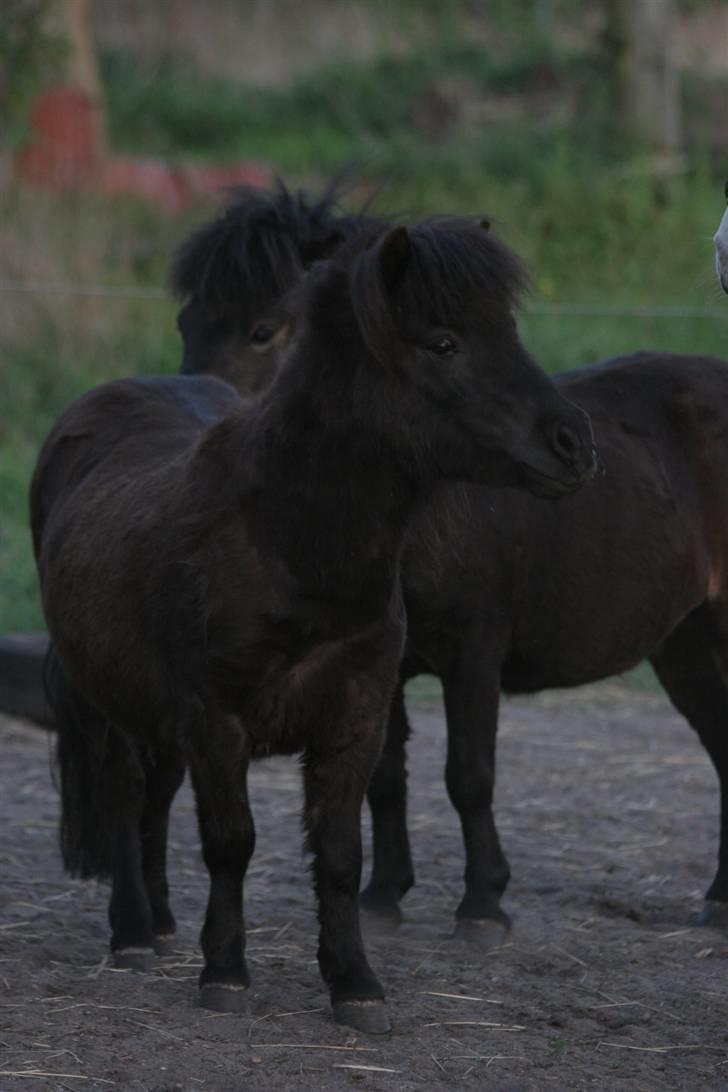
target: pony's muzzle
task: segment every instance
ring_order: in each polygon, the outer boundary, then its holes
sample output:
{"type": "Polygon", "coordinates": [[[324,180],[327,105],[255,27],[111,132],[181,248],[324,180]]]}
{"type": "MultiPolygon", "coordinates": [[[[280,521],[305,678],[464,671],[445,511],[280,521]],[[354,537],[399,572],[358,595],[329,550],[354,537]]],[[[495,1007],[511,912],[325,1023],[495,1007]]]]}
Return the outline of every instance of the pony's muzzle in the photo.
{"type": "Polygon", "coordinates": [[[559,422],[554,428],[552,434],[552,446],[557,455],[565,461],[572,463],[577,460],[581,447],[581,440],[577,433],[567,425],[559,422]]]}

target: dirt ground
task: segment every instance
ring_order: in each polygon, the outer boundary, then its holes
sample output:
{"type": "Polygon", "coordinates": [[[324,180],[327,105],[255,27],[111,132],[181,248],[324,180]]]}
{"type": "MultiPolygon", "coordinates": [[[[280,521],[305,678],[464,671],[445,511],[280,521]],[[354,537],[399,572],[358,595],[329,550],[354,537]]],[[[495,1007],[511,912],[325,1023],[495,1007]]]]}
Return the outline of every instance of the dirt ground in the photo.
{"type": "Polygon", "coordinates": [[[506,703],[502,717],[497,815],[513,873],[507,904],[516,924],[507,944],[485,955],[450,937],[463,864],[458,828],[443,787],[443,727],[439,707],[415,709],[411,761],[411,826],[418,883],[404,902],[406,921],[395,937],[369,939],[370,957],[387,990],[395,1032],[385,1039],[360,1036],[333,1024],[315,961],[315,918],[299,829],[300,788],[296,761],[279,758],[258,764],[251,780],[258,841],[246,888],[250,964],[254,979],[249,1016],[222,1016],[197,1008],[198,936],[206,893],[190,795],[185,788],[174,808],[170,873],[179,928],[179,950],[147,974],[113,970],[106,959],[105,888],[64,878],[56,849],[57,798],[49,777],[50,749],[46,734],[18,722],[0,719],[0,1088],[170,1092],[307,1089],[428,1090],[464,1086],[514,1092],[548,1089],[655,1090],[728,1089],[728,937],[686,925],[711,877],[717,842],[718,794],[714,774],[690,730],[661,698],[597,689],[506,703]]]}

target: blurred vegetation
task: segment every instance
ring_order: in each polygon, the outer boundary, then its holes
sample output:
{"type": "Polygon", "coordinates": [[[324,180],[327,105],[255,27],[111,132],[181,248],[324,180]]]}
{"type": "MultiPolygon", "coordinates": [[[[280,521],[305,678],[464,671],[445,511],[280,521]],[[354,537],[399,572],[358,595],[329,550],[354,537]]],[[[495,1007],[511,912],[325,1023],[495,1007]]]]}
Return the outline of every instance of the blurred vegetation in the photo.
{"type": "Polygon", "coordinates": [[[66,53],[66,44],[50,23],[48,16],[52,0],[3,0],[2,15],[0,22],[0,104],[2,108],[3,125],[0,134],[0,147],[16,147],[28,136],[27,116],[33,100],[39,89],[59,71],[66,53]]]}
{"type": "MultiPolygon", "coordinates": [[[[247,156],[273,160],[285,171],[330,170],[351,159],[374,158],[380,169],[396,168],[404,155],[414,153],[433,168],[462,156],[497,167],[517,173],[527,140],[538,140],[541,125],[525,126],[523,141],[508,140],[502,152],[497,141],[485,139],[477,119],[478,102],[500,95],[551,94],[561,86],[578,97],[600,95],[594,56],[555,50],[547,41],[535,40],[525,43],[516,54],[501,59],[474,42],[448,39],[436,45],[426,45],[404,56],[382,57],[368,63],[333,62],[289,85],[265,89],[246,88],[209,78],[192,79],[180,59],[168,59],[147,76],[127,53],[105,51],[101,62],[109,103],[113,140],[122,146],[173,155],[181,150],[231,159],[247,156]]],[[[589,125],[592,149],[599,151],[599,134],[589,125]]]]}
{"type": "MultiPolygon", "coordinates": [[[[269,162],[291,182],[316,187],[330,172],[352,166],[352,205],[384,183],[376,208],[383,212],[472,211],[491,215],[500,234],[529,262],[534,278],[533,307],[522,317],[522,332],[535,357],[551,372],[646,347],[728,354],[728,306],[724,318],[604,316],[552,313],[542,310],[561,302],[604,305],[629,311],[639,308],[721,309],[712,271],[711,237],[721,212],[722,192],[707,101],[724,100],[725,82],[705,75],[686,77],[686,131],[699,133],[682,172],[660,175],[636,148],[624,147],[608,129],[598,40],[555,34],[553,27],[582,7],[573,0],[536,4],[495,2],[489,11],[503,35],[492,48],[459,32],[458,14],[474,6],[455,1],[431,6],[446,30],[404,52],[345,64],[340,60],[271,87],[254,87],[205,75],[183,56],[144,65],[130,50],[106,44],[101,57],[112,147],[130,152],[221,161],[252,157],[269,162]]],[[[34,628],[41,622],[26,524],[27,486],[37,448],[62,406],[91,384],[121,374],[175,371],[180,357],[174,302],[157,298],[0,293],[0,629],[34,628]]],[[[213,203],[173,218],[133,201],[105,205],[88,197],[52,198],[0,189],[1,276],[7,280],[88,283],[146,291],[163,289],[168,256],[186,231],[212,211],[213,203]]]]}

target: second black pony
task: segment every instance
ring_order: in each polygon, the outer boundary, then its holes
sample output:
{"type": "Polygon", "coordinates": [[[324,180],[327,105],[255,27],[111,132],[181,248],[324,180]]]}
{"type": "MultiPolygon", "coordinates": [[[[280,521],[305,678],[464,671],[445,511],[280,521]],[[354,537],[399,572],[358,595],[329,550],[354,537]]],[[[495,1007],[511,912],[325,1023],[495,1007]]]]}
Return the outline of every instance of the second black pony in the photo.
{"type": "Polygon", "coordinates": [[[192,777],[210,891],[202,937],[201,1002],[220,1011],[238,1011],[248,985],[242,912],[243,878],[255,843],[245,773],[251,757],[303,751],[304,813],[319,908],[319,963],[338,1021],[372,1033],[389,1030],[381,986],[368,964],[359,929],[360,806],[379,749],[405,636],[399,564],[407,522],[443,479],[468,479],[500,486],[528,482],[545,496],[565,495],[596,469],[587,415],[559,396],[519,342],[511,312],[524,277],[516,257],[473,220],[443,219],[357,238],[311,272],[284,311],[283,329],[292,329],[292,346],[270,389],[247,404],[225,382],[199,377],[116,381],[88,393],[66,410],[41,450],[31,490],[32,531],[44,606],[65,701],[57,706],[65,866],[86,875],[111,874],[111,946],[119,966],[134,966],[150,957],[157,937],[173,930],[164,865],[167,810],[187,764],[192,777]]]}

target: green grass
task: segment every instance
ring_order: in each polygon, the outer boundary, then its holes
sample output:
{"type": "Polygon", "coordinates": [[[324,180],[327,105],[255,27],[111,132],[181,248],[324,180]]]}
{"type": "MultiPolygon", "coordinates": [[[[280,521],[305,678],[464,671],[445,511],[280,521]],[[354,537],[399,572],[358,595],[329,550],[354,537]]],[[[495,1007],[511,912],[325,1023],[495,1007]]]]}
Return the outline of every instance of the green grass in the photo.
{"type": "MultiPolygon", "coordinates": [[[[711,236],[721,212],[722,188],[705,156],[695,152],[684,175],[656,181],[639,157],[613,145],[604,122],[600,75],[586,55],[557,52],[536,32],[508,56],[492,56],[483,47],[446,38],[400,59],[385,57],[369,65],[329,66],[286,87],[260,91],[202,79],[178,61],[146,73],[132,57],[110,53],[103,58],[113,144],[133,152],[227,160],[250,156],[266,160],[293,181],[318,181],[345,164],[358,163],[370,181],[387,181],[378,207],[383,211],[463,211],[490,214],[499,233],[527,260],[534,277],[533,305],[598,304],[629,310],[641,307],[724,308],[726,319],[573,315],[527,312],[520,325],[529,349],[550,373],[643,347],[728,355],[728,306],[718,296],[712,272],[711,236]],[[494,97],[521,95],[526,103],[544,79],[555,92],[579,96],[578,117],[558,112],[533,121],[527,108],[481,124],[477,109],[494,97]],[[425,139],[418,118],[422,99],[454,78],[464,106],[435,141],[425,139]]],[[[27,531],[27,487],[37,449],[62,406],[87,387],[115,375],[174,371],[180,355],[172,304],[159,301],[0,296],[0,630],[37,627],[41,621],[27,531]]],[[[140,291],[162,288],[171,247],[202,214],[168,218],[136,203],[106,205],[86,199],[47,202],[10,193],[0,196],[3,231],[2,276],[137,286],[140,291]]],[[[699,98],[688,104],[698,115],[699,98]]]]}

